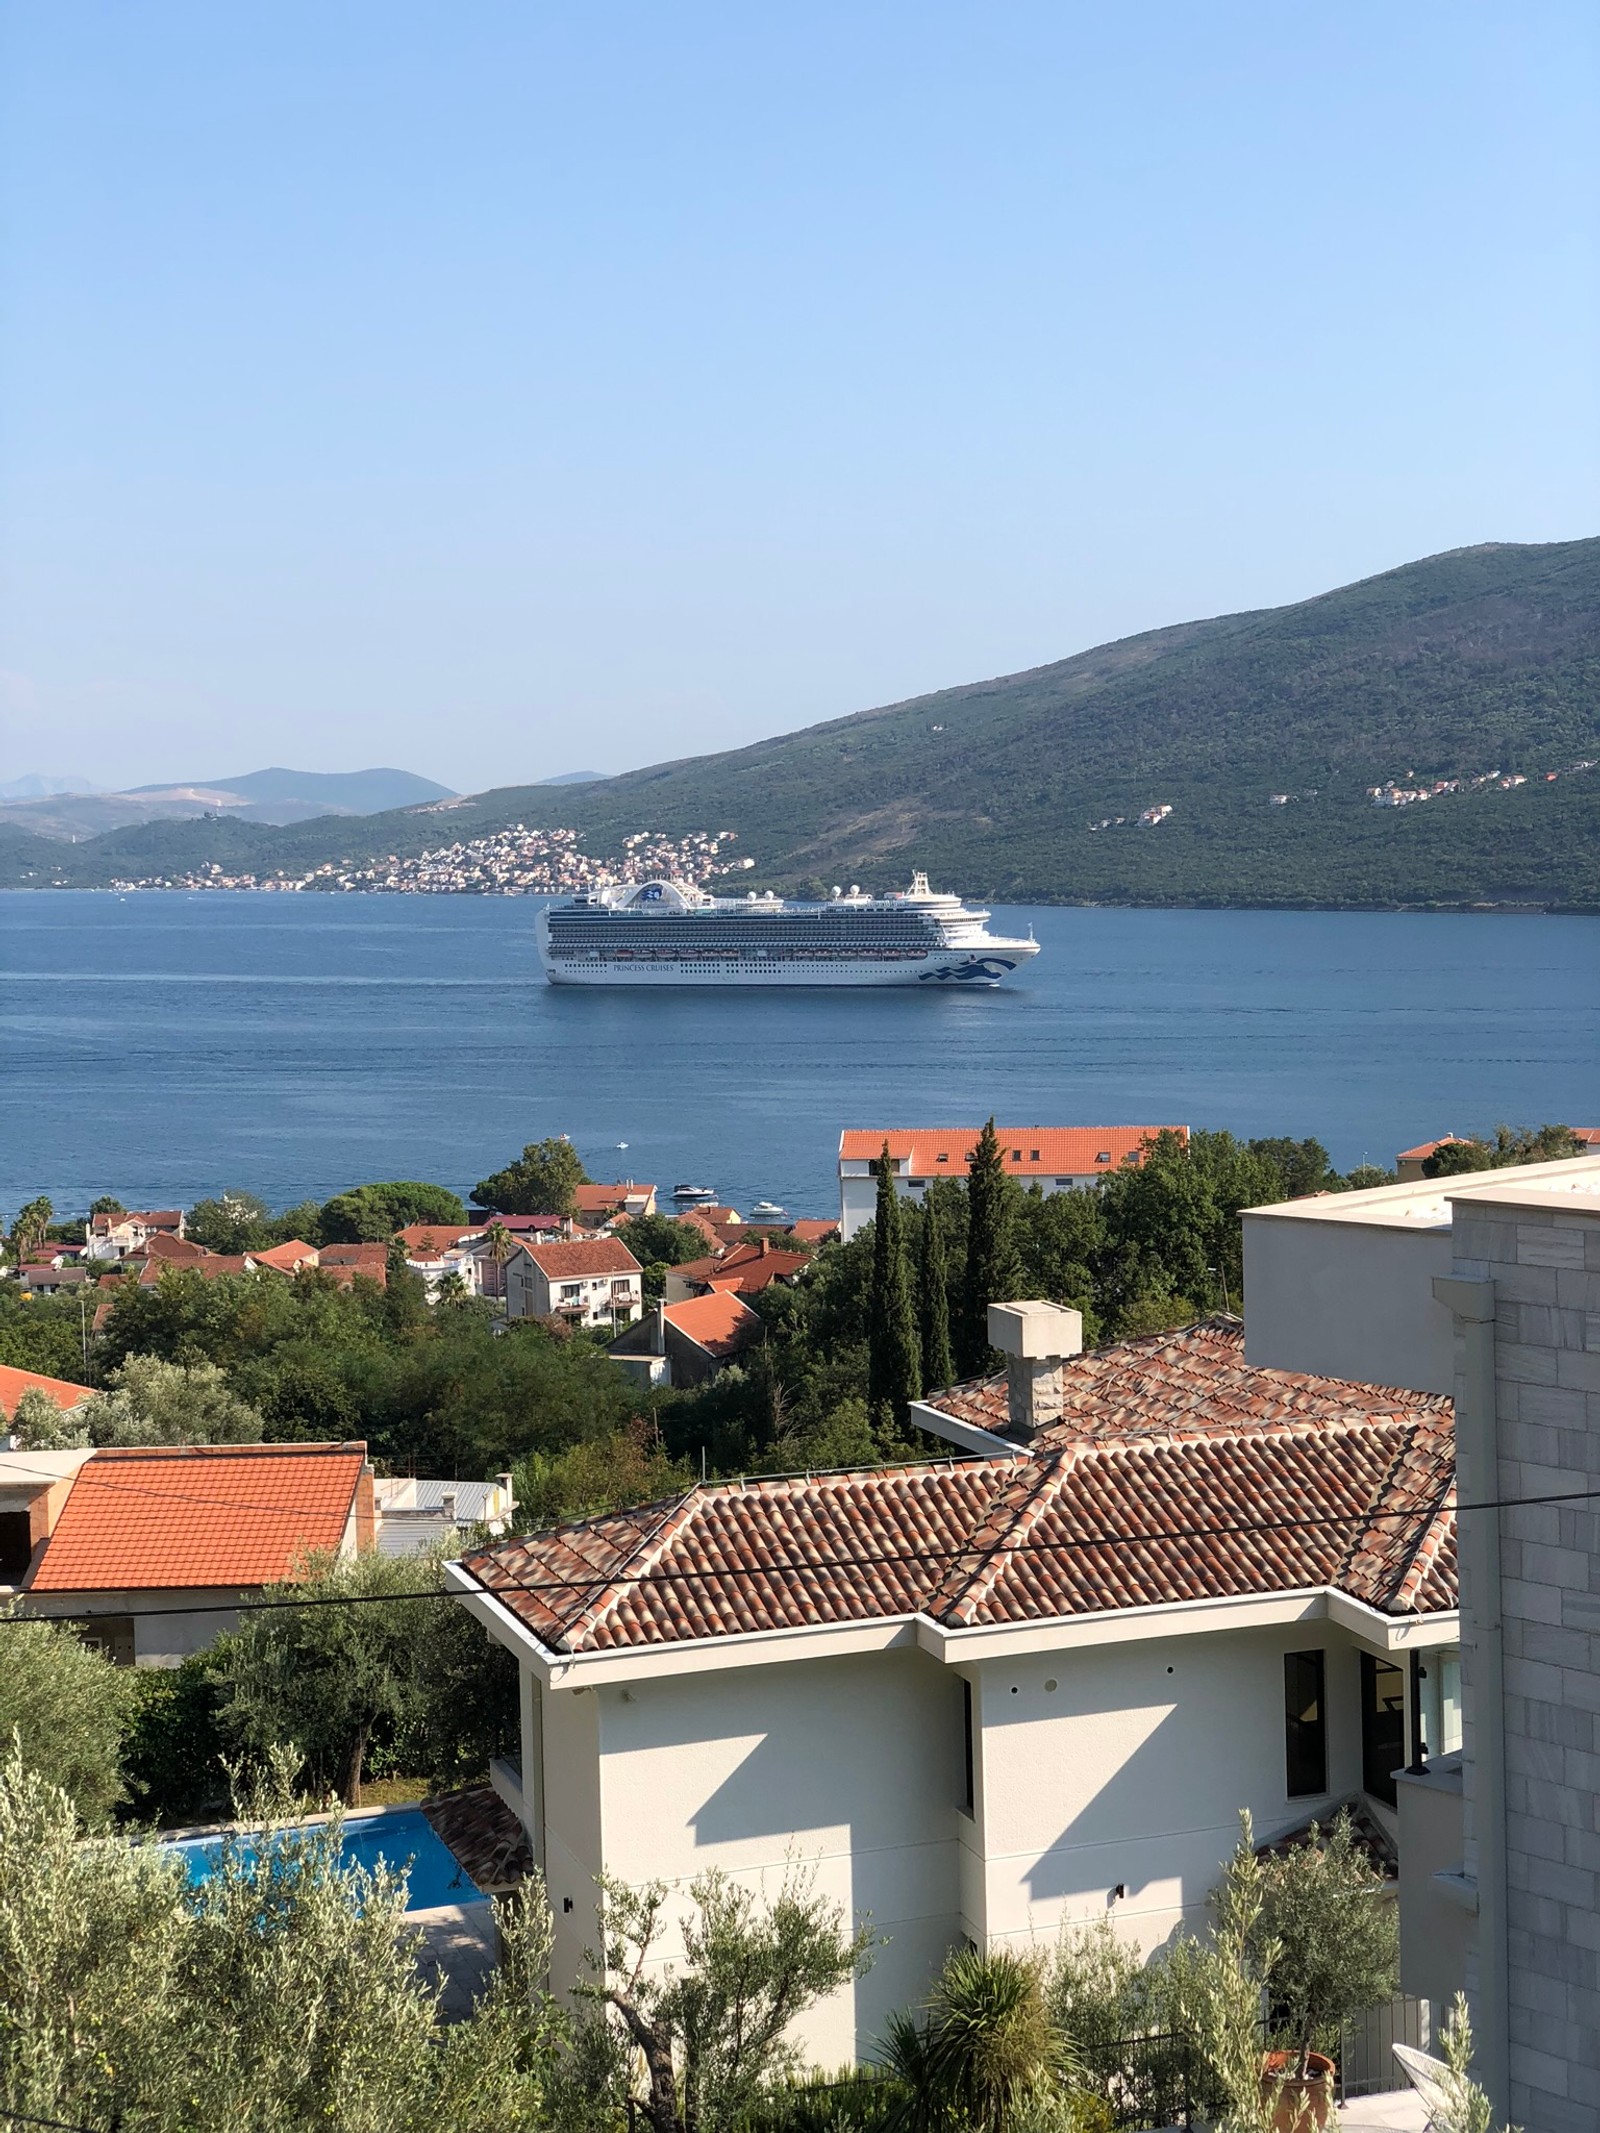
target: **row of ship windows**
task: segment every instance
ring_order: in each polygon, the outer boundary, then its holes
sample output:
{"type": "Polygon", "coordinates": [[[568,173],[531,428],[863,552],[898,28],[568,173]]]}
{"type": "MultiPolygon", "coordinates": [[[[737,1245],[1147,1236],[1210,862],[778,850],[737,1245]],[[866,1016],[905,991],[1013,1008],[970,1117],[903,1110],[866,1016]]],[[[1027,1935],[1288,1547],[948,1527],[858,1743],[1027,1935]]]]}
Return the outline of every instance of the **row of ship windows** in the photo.
{"type": "Polygon", "coordinates": [[[925,944],[904,948],[875,946],[868,957],[860,943],[844,948],[810,944],[773,951],[741,945],[727,950],[718,947],[627,949],[578,948],[563,943],[552,945],[553,960],[684,964],[697,965],[710,959],[729,964],[769,959],[781,963],[912,960],[922,960],[928,952],[925,944]]]}

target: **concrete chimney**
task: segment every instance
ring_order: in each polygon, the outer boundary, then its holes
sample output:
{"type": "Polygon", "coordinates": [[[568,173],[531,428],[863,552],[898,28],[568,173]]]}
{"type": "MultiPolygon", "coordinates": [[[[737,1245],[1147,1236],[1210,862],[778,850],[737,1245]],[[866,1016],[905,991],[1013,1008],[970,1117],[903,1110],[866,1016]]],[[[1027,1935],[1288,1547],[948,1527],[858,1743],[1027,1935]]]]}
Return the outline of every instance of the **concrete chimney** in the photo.
{"type": "Polygon", "coordinates": [[[456,1524],[457,1508],[457,1493],[453,1490],[442,1491],[441,1502],[442,1514],[445,1522],[450,1525],[456,1524]]]}
{"type": "Polygon", "coordinates": [[[1021,1441],[1029,1441],[1041,1429],[1059,1419],[1063,1408],[1063,1360],[1082,1351],[1082,1318],[1080,1312],[1039,1300],[991,1304],[988,1308],[988,1341],[1007,1356],[1009,1432],[1021,1441]]]}

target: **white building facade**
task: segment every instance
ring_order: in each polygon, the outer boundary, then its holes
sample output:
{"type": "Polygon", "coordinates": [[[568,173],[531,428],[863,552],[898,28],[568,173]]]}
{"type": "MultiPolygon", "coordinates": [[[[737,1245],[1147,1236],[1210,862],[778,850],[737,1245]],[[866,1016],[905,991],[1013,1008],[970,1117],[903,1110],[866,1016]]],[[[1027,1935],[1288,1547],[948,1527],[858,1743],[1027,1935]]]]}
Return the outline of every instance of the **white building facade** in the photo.
{"type": "MultiPolygon", "coordinates": [[[[841,1133],[838,1162],[841,1238],[847,1241],[874,1216],[878,1166],[886,1143],[897,1189],[916,1203],[939,1178],[965,1178],[969,1159],[983,1129],[971,1127],[952,1129],[846,1129],[841,1133]]],[[[1137,1160],[1147,1140],[1171,1130],[1187,1140],[1188,1127],[1126,1126],[1062,1128],[996,1128],[1006,1171],[1024,1185],[1048,1194],[1086,1187],[1128,1162],[1137,1160]]]]}
{"type": "Polygon", "coordinates": [[[578,1241],[534,1242],[519,1239],[504,1265],[506,1310],[508,1318],[564,1318],[578,1327],[608,1329],[630,1325],[642,1311],[642,1268],[632,1254],[616,1238],[605,1237],[578,1241]]]}
{"type": "Polygon", "coordinates": [[[1233,1425],[1209,1432],[1188,1405],[1184,1447],[1169,1430],[1116,1428],[1128,1381],[1103,1355],[1060,1368],[1070,1418],[971,1458],[894,1469],[696,1488],[685,1498],[480,1553],[450,1572],[466,1604],[519,1658],[523,1699],[522,1755],[515,1797],[556,1910],[555,1979],[570,1985],[596,1941],[595,1876],[665,1880],[676,1893],[711,1865],[772,1892],[798,1863],[820,1891],[885,1939],[869,1972],[810,2016],[802,2042],[818,2065],[871,2058],[891,2013],[919,1999],[952,1946],[1045,1943],[1065,1924],[1110,1916],[1127,1941],[1148,1950],[1184,1921],[1197,1926],[1248,1805],[1264,1841],[1354,1797],[1392,1831],[1393,1770],[1408,1751],[1410,1654],[1454,1649],[1453,1593],[1441,1557],[1449,1430],[1439,1402],[1259,1381],[1260,1427],[1236,1427],[1242,1367],[1235,1327],[1105,1351],[1147,1386],[1169,1359],[1187,1390],[1221,1359],[1233,1425]],[[1083,1544],[1068,1537],[1119,1523],[1133,1537],[1148,1519],[1220,1524],[1287,1460],[1296,1502],[1327,1500],[1374,1448],[1373,1434],[1441,1487],[1404,1560],[1357,1546],[1364,1519],[1310,1547],[1286,1540],[1278,1571],[1265,1578],[1212,1542],[1083,1544]]]}

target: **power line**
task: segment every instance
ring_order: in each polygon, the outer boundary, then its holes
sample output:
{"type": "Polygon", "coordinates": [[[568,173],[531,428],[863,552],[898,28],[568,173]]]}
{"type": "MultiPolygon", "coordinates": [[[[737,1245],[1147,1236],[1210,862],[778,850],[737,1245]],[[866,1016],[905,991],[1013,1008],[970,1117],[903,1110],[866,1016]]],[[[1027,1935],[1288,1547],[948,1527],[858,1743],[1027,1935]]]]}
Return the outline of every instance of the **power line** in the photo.
{"type": "MultiPolygon", "coordinates": [[[[57,2133],[98,2133],[98,2129],[88,2128],[77,2123],[36,2116],[0,2105],[0,2118],[8,2121],[45,2128],[57,2129],[57,2133]]],[[[116,2125],[120,2123],[120,2111],[113,2120],[113,2133],[116,2125]]]]}
{"type": "MultiPolygon", "coordinates": [[[[665,1584],[719,1582],[738,1578],[807,1575],[832,1569],[854,1571],[946,1561],[983,1554],[1069,1555],[1092,1548],[1146,1546],[1170,1542],[1254,1536],[1338,1526],[1356,1527],[1401,1520],[1432,1521],[1451,1507],[1437,1500],[1384,1510],[1328,1513],[1312,1516],[1092,1535],[1054,1542],[1029,1539],[1024,1549],[1008,1548],[1003,1540],[987,1551],[972,1544],[847,1556],[819,1556],[802,1560],[776,1560],[753,1566],[734,1563],[718,1568],[651,1568],[631,1573],[624,1567],[581,1578],[506,1579],[501,1585],[479,1584],[485,1596],[591,1593],[618,1583],[636,1587],[665,1584]]],[[[459,1598],[460,1594],[440,1586],[408,1592],[325,1595],[137,1610],[142,1618],[370,1605],[459,1598]]],[[[1600,1497],[1600,1488],[1582,1491],[1476,1500],[1453,1507],[1456,1514],[1592,1502],[1600,1497]]],[[[117,1608],[54,1617],[20,1614],[0,1615],[0,1627],[19,1622],[56,1619],[73,1622],[127,1616],[129,1608],[117,1608]]]]}

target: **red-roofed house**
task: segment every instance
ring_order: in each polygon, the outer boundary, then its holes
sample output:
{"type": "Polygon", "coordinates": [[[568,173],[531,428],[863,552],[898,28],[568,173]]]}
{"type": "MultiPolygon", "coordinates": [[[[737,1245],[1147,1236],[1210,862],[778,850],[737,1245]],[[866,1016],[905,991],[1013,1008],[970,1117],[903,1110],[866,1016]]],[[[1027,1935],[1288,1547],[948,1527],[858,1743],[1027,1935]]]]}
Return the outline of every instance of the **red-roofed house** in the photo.
{"type": "Polygon", "coordinates": [[[1396,1157],[1396,1177],[1401,1182],[1416,1182],[1424,1179],[1423,1164],[1442,1147],[1465,1144],[1467,1137],[1447,1134],[1398,1153],[1396,1157]]]}
{"type": "Polygon", "coordinates": [[[0,1365],[0,1413],[7,1418],[14,1416],[17,1404],[25,1391],[36,1390],[44,1392],[59,1410],[65,1412],[87,1399],[99,1397],[93,1388],[23,1369],[0,1365]]]}
{"type": "Polygon", "coordinates": [[[574,1218],[579,1227],[588,1230],[597,1229],[612,1221],[649,1216],[656,1212],[656,1187],[652,1184],[638,1184],[630,1180],[612,1184],[581,1183],[574,1191],[574,1218]]]}
{"type": "MultiPolygon", "coordinates": [[[[952,1129],[846,1129],[841,1133],[838,1162],[842,1237],[848,1241],[873,1216],[877,1184],[875,1167],[887,1142],[898,1189],[916,1202],[938,1178],[965,1177],[968,1160],[979,1138],[981,1127],[952,1129]]],[[[1047,1194],[1089,1186],[1126,1164],[1139,1162],[1144,1144],[1161,1132],[1174,1132],[1187,1141],[1187,1126],[1137,1126],[1072,1128],[996,1127],[1006,1172],[1047,1194]]]]}
{"type": "Polygon", "coordinates": [[[508,1318],[563,1318],[582,1328],[625,1326],[639,1317],[642,1307],[642,1268],[631,1252],[615,1238],[547,1242],[519,1239],[505,1266],[506,1309],[508,1318]]]}
{"type": "Polygon", "coordinates": [[[312,1552],[352,1553],[375,1542],[372,1472],[363,1443],[109,1449],[74,1455],[10,1454],[0,1460],[0,1489],[22,1461],[72,1457],[79,1462],[55,1505],[47,1529],[35,1537],[32,1567],[21,1582],[27,1611],[79,1619],[120,1664],[173,1665],[237,1623],[238,1602],[285,1578],[312,1552]]]}
{"type": "Polygon", "coordinates": [[[646,1383],[685,1387],[701,1383],[764,1337],[764,1321],[736,1293],[719,1291],[671,1304],[659,1303],[608,1347],[609,1355],[646,1383]]]}
{"type": "Polygon", "coordinates": [[[418,1223],[409,1225],[395,1232],[395,1237],[405,1248],[408,1258],[431,1259],[451,1250],[466,1241],[481,1238],[486,1232],[492,1218],[480,1215],[475,1221],[461,1224],[449,1223],[418,1223]]]}
{"type": "Polygon", "coordinates": [[[141,1251],[150,1238],[158,1233],[184,1237],[184,1216],[181,1209],[93,1214],[86,1227],[86,1256],[98,1260],[118,1260],[141,1251]]]}
{"type": "Polygon", "coordinates": [[[760,1292],[776,1280],[792,1280],[810,1261],[809,1251],[786,1251],[765,1236],[721,1250],[719,1254],[666,1269],[665,1298],[671,1304],[721,1289],[747,1296],[760,1292]]]}
{"type": "Polygon", "coordinates": [[[384,1288],[387,1280],[387,1247],[380,1242],[323,1246],[318,1253],[318,1270],[331,1276],[340,1288],[349,1290],[355,1278],[365,1278],[384,1288]]]}
{"type": "Polygon", "coordinates": [[[286,1241],[266,1249],[253,1251],[248,1256],[255,1265],[291,1275],[297,1272],[303,1267],[316,1267],[319,1257],[317,1249],[300,1239],[286,1241]]]}
{"type": "Polygon", "coordinates": [[[679,1889],[714,1867],[750,1883],[814,1861],[817,1890],[885,1936],[872,1969],[807,2017],[798,2034],[808,2057],[826,2066],[867,2055],[893,2009],[920,2001],[951,1946],[1036,1948],[1069,1926],[1108,1919],[1123,1942],[1148,1951],[1184,1922],[1198,1926],[1247,1806],[1265,1843],[1352,1800],[1392,1842],[1396,1771],[1427,1725],[1432,1750],[1449,1746],[1453,1712],[1440,1704],[1456,1651],[1453,1430],[1448,1399],[1248,1366],[1237,1319],[1075,1355],[1076,1314],[1027,1304],[995,1308],[990,1336],[1011,1358],[1007,1377],[937,1395],[914,1418],[956,1439],[950,1458],[878,1469],[700,1484],[675,1499],[588,1519],[471,1554],[448,1573],[468,1607],[519,1658],[525,1699],[520,1811],[556,1909],[555,1983],[576,1979],[595,1936],[595,1874],[679,1889]]]}

